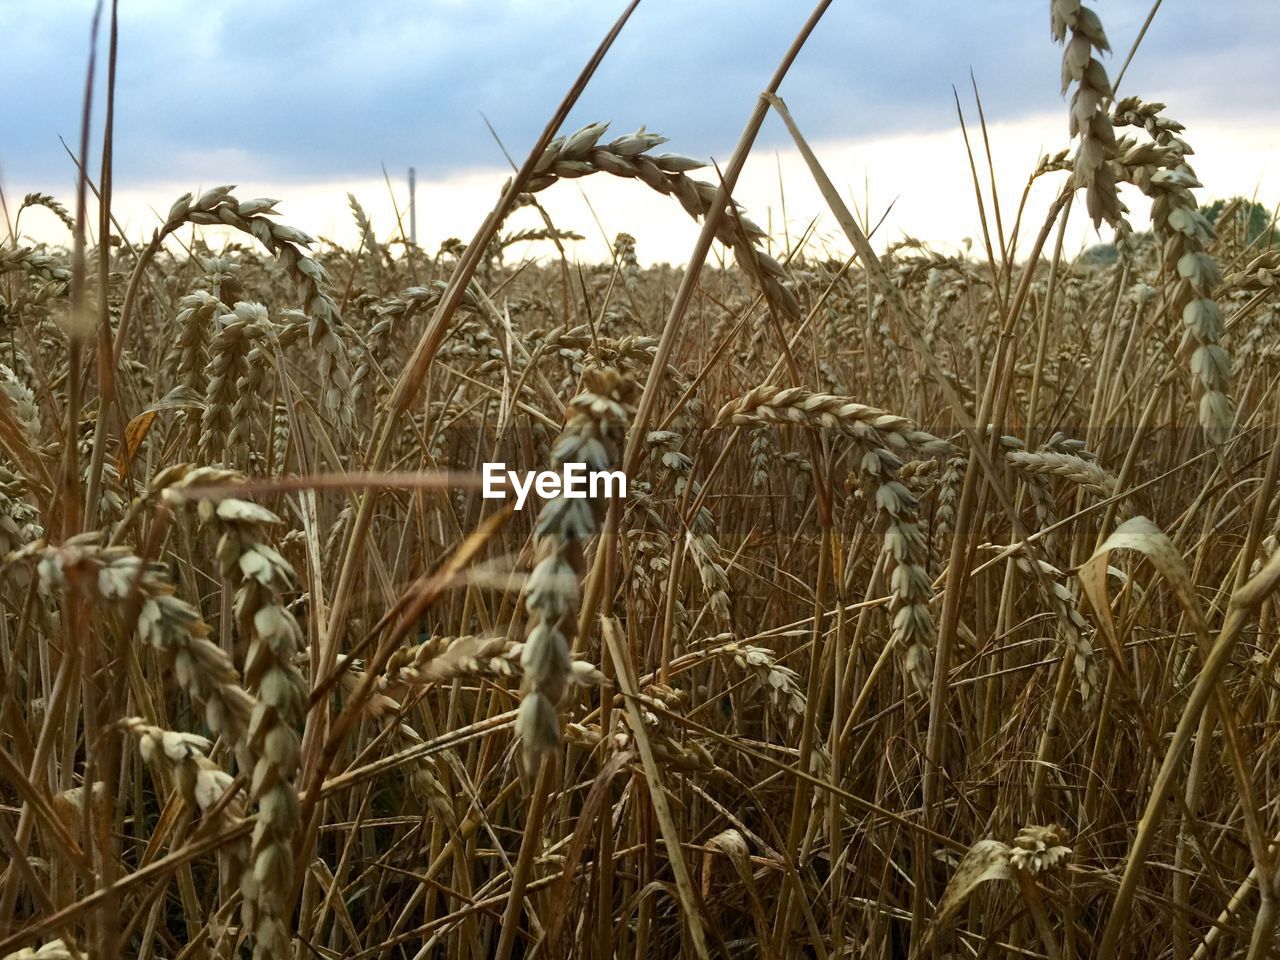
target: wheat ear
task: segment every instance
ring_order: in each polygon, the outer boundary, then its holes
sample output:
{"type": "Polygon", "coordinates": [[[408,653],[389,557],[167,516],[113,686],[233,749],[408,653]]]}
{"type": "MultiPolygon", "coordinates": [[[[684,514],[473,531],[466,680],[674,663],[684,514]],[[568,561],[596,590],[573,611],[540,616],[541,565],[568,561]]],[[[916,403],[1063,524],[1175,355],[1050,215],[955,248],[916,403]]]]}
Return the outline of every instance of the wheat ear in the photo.
{"type": "MultiPolygon", "coordinates": [[[[696,219],[705,217],[718,190],[715,185],[690,178],[686,172],[705,166],[701,162],[676,154],[651,154],[651,150],[666,142],[666,138],[642,129],[602,144],[601,140],[608,127],[608,123],[592,123],[569,135],[553,141],[539,160],[527,188],[532,193],[545,189],[561,179],[577,178],[599,172],[630,179],[637,179],[661,194],[675,197],[690,216],[696,219]]],[[[718,226],[716,238],[732,249],[747,273],[762,285],[770,301],[792,319],[800,319],[801,311],[793,292],[785,285],[786,275],[782,265],[760,247],[767,238],[764,230],[745,216],[740,207],[731,201],[718,226]]]]}
{"type": "Polygon", "coordinates": [[[206,638],[210,629],[193,606],[176,596],[164,565],[144,562],[126,547],[101,546],[97,532],[74,537],[57,546],[46,546],[38,540],[17,553],[14,557],[36,559],[42,592],[67,589],[69,571],[88,573],[100,599],[109,602],[124,602],[136,593],[140,600],[136,624],[139,639],[171,660],[177,683],[204,709],[206,725],[214,734],[226,735],[234,746],[245,742],[254,708],[254,698],[239,684],[239,675],[225,652],[206,638]]]}
{"type": "Polygon", "coordinates": [[[56,258],[40,249],[33,247],[17,247],[10,249],[0,249],[0,276],[10,271],[23,270],[40,280],[50,283],[68,283],[71,278],[71,271],[62,265],[56,258]]]}
{"type": "Polygon", "coordinates": [[[5,955],[1,960],[73,960],[83,955],[78,952],[74,952],[63,939],[55,939],[35,948],[23,948],[17,951],[5,955]]]}
{"type": "Polygon", "coordinates": [[[230,497],[219,502],[202,501],[200,515],[223,531],[216,551],[223,577],[237,588],[234,607],[238,631],[249,643],[245,666],[246,684],[257,696],[246,743],[252,759],[251,793],[257,804],[249,865],[241,879],[244,925],[253,933],[255,958],[283,958],[290,955],[290,940],[285,913],[293,883],[293,842],[301,823],[294,777],[299,760],[300,741],[297,729],[306,711],[306,685],[293,660],[305,645],[301,628],[281,601],[281,594],[293,588],[295,573],[286,560],[266,543],[265,530],[281,522],[274,514],[259,505],[230,497]]]}
{"type": "Polygon", "coordinates": [[[927,689],[932,672],[932,648],[936,630],[929,607],[933,587],[926,570],[927,544],[918,522],[918,502],[897,476],[903,462],[893,450],[918,449],[927,456],[945,456],[953,452],[950,445],[916,428],[911,421],[839,396],[810,393],[801,389],[760,386],[721,408],[715,423],[754,427],[764,424],[790,424],[838,432],[853,439],[863,451],[861,469],[875,489],[876,508],[885,516],[884,547],[892,559],[892,640],[903,654],[903,672],[921,689],[927,689]]]}
{"type": "Polygon", "coordinates": [[[1179,311],[1198,345],[1190,358],[1201,427],[1213,442],[1222,443],[1228,438],[1234,416],[1229,395],[1232,362],[1220,343],[1225,332],[1224,317],[1213,295],[1222,280],[1220,268],[1208,249],[1215,237],[1214,227],[1200,211],[1192,189],[1201,186],[1185,157],[1193,151],[1179,135],[1184,125],[1163,116],[1164,105],[1130,97],[1115,105],[1116,124],[1144,128],[1154,142],[1136,145],[1126,140],[1120,163],[1128,178],[1152,199],[1151,218],[1154,232],[1163,242],[1163,259],[1178,275],[1170,307],[1179,311]]]}
{"type": "MultiPolygon", "coordinates": [[[[546,501],[534,526],[540,558],[525,584],[525,603],[532,622],[520,656],[524,677],[516,730],[523,744],[527,769],[534,768],[539,760],[559,744],[561,735],[558,709],[573,673],[570,649],[576,626],[580,579],[584,571],[583,545],[597,532],[605,505],[598,497],[572,498],[561,495],[546,501]]],[[[615,464],[630,417],[630,402],[635,382],[611,370],[589,370],[584,374],[582,391],[570,402],[566,424],[550,455],[554,466],[581,462],[589,472],[607,471],[615,464]]]]}
{"type": "Polygon", "coordinates": [[[1121,222],[1124,210],[1118,196],[1115,175],[1108,163],[1115,149],[1115,134],[1105,104],[1113,94],[1106,70],[1094,54],[1110,50],[1099,16],[1079,0],[1051,0],[1051,32],[1055,41],[1065,44],[1062,62],[1062,93],[1066,92],[1074,81],[1077,86],[1070,105],[1070,135],[1081,138],[1074,159],[1074,180],[1076,188],[1085,188],[1087,210],[1096,227],[1104,220],[1115,226],[1121,222]]]}
{"type": "Polygon", "coordinates": [[[1018,471],[1030,476],[1052,476],[1062,478],[1101,499],[1108,499],[1117,493],[1117,479],[1096,463],[1077,455],[1046,450],[1031,451],[1019,450],[1008,450],[1005,454],[1006,461],[1018,471]]]}
{"type": "Polygon", "coordinates": [[[195,199],[188,193],[179,198],[172,206],[163,225],[154,237],[149,249],[158,249],[161,241],[187,223],[229,226],[252,236],[271,252],[293,280],[307,318],[310,343],[317,353],[321,387],[321,407],[341,429],[348,430],[355,424],[349,395],[350,373],[346,348],[341,337],[343,322],[338,306],[326,289],[328,278],[322,266],[306,252],[315,241],[303,232],[268,218],[275,215],[275,200],[263,198],[239,201],[231,194],[232,186],[221,186],[210,189],[195,199]]]}

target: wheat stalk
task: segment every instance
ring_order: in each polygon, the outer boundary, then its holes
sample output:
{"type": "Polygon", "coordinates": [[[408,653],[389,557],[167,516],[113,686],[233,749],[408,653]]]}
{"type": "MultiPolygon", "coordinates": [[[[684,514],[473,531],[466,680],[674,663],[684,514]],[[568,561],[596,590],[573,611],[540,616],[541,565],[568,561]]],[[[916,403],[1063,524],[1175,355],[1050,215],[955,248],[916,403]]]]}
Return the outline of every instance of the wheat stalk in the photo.
{"type": "MultiPolygon", "coordinates": [[[[699,220],[707,215],[718,188],[714,185],[688,177],[686,172],[704,167],[701,162],[676,154],[650,154],[651,150],[666,142],[666,138],[641,129],[603,144],[599,142],[608,128],[608,123],[592,123],[567,136],[553,140],[539,160],[527,188],[532,193],[545,189],[561,179],[572,179],[600,172],[628,179],[637,179],[661,194],[675,197],[690,216],[699,220]]],[[[786,275],[783,266],[759,247],[768,238],[764,230],[746,217],[736,203],[731,202],[717,228],[716,238],[733,250],[750,275],[762,284],[770,302],[792,319],[800,319],[801,311],[793,293],[786,285],[786,275]]]]}
{"type": "MultiPolygon", "coordinates": [[[[1035,563],[1043,575],[1043,582],[1048,584],[1047,596],[1066,649],[1066,655],[1075,675],[1082,704],[1088,710],[1097,706],[1099,691],[1099,672],[1092,643],[1087,633],[1088,624],[1078,609],[1078,599],[1068,585],[1066,576],[1060,569],[1045,561],[1036,559],[1035,563]]],[[[1035,578],[1031,559],[1019,548],[1013,558],[1018,568],[1040,583],[1040,578],[1035,578]]]]}
{"type": "Polygon", "coordinates": [[[885,516],[884,547],[893,562],[891,585],[893,592],[891,610],[893,643],[902,651],[904,673],[921,689],[927,689],[932,672],[932,647],[936,629],[929,608],[933,588],[924,566],[927,553],[925,537],[918,524],[917,500],[897,478],[902,461],[890,448],[917,449],[930,456],[946,456],[951,450],[950,445],[916,428],[911,421],[842,397],[810,393],[801,389],[760,386],[722,408],[716,418],[716,424],[732,423],[739,426],[758,426],[765,423],[790,424],[835,431],[852,438],[863,449],[861,468],[875,488],[876,508],[885,516]]]}

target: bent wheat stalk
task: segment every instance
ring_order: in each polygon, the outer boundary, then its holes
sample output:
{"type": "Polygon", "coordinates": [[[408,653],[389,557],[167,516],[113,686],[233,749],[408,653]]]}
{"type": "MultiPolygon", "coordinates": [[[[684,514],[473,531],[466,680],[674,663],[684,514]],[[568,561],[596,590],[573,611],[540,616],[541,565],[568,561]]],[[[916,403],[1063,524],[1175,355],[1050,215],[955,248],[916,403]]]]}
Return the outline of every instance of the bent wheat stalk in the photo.
{"type": "Polygon", "coordinates": [[[762,386],[725,405],[717,415],[715,423],[754,427],[766,424],[792,424],[837,432],[853,439],[863,451],[861,468],[874,492],[877,509],[885,516],[884,549],[894,563],[890,572],[892,640],[901,653],[903,674],[920,690],[928,689],[932,675],[935,628],[929,604],[933,594],[931,580],[926,571],[927,544],[919,524],[917,500],[897,477],[903,462],[894,450],[916,449],[926,456],[948,456],[953,452],[950,445],[917,428],[910,421],[842,397],[810,393],[801,389],[762,386]]]}

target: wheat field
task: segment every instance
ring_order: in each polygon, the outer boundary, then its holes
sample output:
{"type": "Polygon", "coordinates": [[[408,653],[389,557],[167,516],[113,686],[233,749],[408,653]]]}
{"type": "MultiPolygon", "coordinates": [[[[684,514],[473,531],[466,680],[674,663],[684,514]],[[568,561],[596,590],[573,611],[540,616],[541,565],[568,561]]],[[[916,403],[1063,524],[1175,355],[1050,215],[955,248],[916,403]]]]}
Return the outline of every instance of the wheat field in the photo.
{"type": "Polygon", "coordinates": [[[969,255],[944,255],[913,239],[883,247],[841,197],[777,91],[827,3],[821,3],[771,80],[729,162],[707,167],[648,130],[559,129],[627,14],[559,106],[474,237],[424,250],[350,201],[361,242],[345,249],[287,225],[275,205],[226,185],[179,197],[151,234],[131,238],[111,222],[111,121],[98,170],[83,165],[78,197],[4,197],[10,237],[0,251],[0,957],[17,958],[739,958],[1262,958],[1276,955],[1280,878],[1280,646],[1275,625],[1280,579],[1280,234],[1251,200],[1206,205],[1177,109],[1112,87],[1122,67],[1095,12],[1076,0],[1051,0],[1071,137],[1026,175],[1057,193],[1043,222],[990,201],[981,126],[968,129],[983,232],[969,255]],[[539,197],[589,177],[618,177],[703,231],[686,265],[641,267],[634,238],[617,233],[610,263],[573,262],[539,197]],[[768,113],[783,119],[852,254],[833,255],[808,237],[780,243],[731,198],[736,178],[768,113]],[[533,495],[524,509],[481,493],[488,463],[536,472],[577,464],[626,475],[626,497],[533,495]],[[1069,215],[1115,231],[1115,243],[1069,258],[1061,238],[1069,215]],[[58,217],[64,244],[29,241],[29,223],[58,217]],[[537,212],[542,229],[505,226],[518,207],[537,212]],[[1149,198],[1150,219],[1131,216],[1125,198],[1149,198]]]}

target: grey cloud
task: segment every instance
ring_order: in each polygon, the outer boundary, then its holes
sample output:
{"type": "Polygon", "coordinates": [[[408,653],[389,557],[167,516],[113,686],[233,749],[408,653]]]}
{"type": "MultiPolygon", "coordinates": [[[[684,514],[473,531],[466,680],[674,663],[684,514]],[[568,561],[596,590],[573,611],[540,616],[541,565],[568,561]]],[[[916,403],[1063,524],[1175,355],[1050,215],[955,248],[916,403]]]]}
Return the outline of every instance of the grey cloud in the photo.
{"type": "MultiPolygon", "coordinates": [[[[119,182],[367,177],[383,163],[396,172],[413,163],[427,176],[503,162],[480,116],[487,116],[515,154],[528,146],[622,5],[615,2],[470,2],[230,0],[220,3],[123,2],[115,157],[119,182]]],[[[989,121],[1060,108],[1058,72],[1043,3],[1007,0],[962,5],[948,0],[865,0],[835,3],[785,82],[783,93],[811,137],[867,137],[907,130],[934,129],[954,123],[953,83],[972,117],[969,70],[975,73],[989,121]]],[[[807,3],[760,0],[644,0],[570,119],[571,125],[604,118],[620,133],[642,123],[671,137],[673,150],[700,156],[728,154],[759,91],[807,13],[807,3]]],[[[48,4],[0,3],[0,33],[6,40],[6,76],[19,95],[0,100],[0,168],[6,179],[51,186],[69,182],[72,170],[56,136],[73,141],[78,126],[92,2],[67,0],[48,4]]],[[[1238,0],[1234,3],[1173,5],[1161,12],[1124,84],[1127,91],[1158,94],[1195,110],[1231,110],[1242,116],[1266,108],[1280,73],[1272,53],[1280,36],[1273,0],[1238,0]]],[[[1119,61],[1148,10],[1144,2],[1109,3],[1102,12],[1119,61]]],[[[764,147],[785,143],[785,131],[771,122],[761,138],[764,147]]]]}

